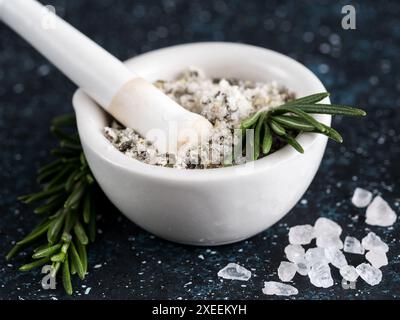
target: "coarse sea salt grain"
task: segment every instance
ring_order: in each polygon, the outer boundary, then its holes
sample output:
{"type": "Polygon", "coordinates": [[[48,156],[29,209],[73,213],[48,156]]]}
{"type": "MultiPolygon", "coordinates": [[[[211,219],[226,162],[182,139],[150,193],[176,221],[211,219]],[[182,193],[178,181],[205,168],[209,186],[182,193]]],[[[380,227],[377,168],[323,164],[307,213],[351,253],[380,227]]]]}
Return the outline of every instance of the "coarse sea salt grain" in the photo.
{"type": "Polygon", "coordinates": [[[376,285],[380,283],[382,279],[382,273],[380,269],[374,267],[367,263],[362,263],[356,267],[357,272],[362,279],[370,285],[372,286],[376,285]]]}
{"type": "Polygon", "coordinates": [[[297,272],[301,275],[303,276],[307,276],[311,268],[310,262],[309,264],[304,257],[302,259],[296,262],[297,268],[298,268],[297,272]]]}
{"type": "Polygon", "coordinates": [[[316,238],[323,236],[329,235],[333,235],[340,236],[342,232],[342,229],[339,224],[338,224],[330,219],[323,217],[319,217],[316,221],[314,225],[314,233],[316,238]]]}
{"type": "Polygon", "coordinates": [[[305,225],[300,225],[292,227],[289,230],[289,240],[290,244],[302,245],[309,244],[312,240],[314,237],[314,230],[312,226],[307,224],[305,225]]]}
{"type": "Polygon", "coordinates": [[[359,276],[355,267],[350,265],[344,265],[346,266],[342,266],[339,271],[340,271],[341,276],[346,280],[351,282],[356,281],[356,280],[359,276]]]}
{"type": "Polygon", "coordinates": [[[389,248],[387,244],[381,240],[382,239],[373,232],[369,232],[362,240],[362,245],[366,250],[381,251],[385,253],[389,251],[389,248]]]}
{"type": "Polygon", "coordinates": [[[284,251],[288,260],[295,263],[299,261],[304,257],[305,251],[305,250],[301,245],[297,245],[289,244],[289,245],[285,247],[284,251]]]}
{"type": "Polygon", "coordinates": [[[330,268],[328,264],[323,262],[316,262],[316,263],[312,265],[311,269],[308,275],[312,284],[317,287],[327,288],[333,286],[334,283],[331,275],[330,268]]]}
{"type": "Polygon", "coordinates": [[[347,236],[345,239],[344,245],[344,249],[343,250],[348,253],[356,254],[360,254],[360,255],[364,254],[365,250],[364,248],[358,239],[354,238],[356,237],[347,236]]]}
{"type": "Polygon", "coordinates": [[[229,264],[219,271],[217,275],[222,278],[232,280],[236,280],[247,281],[250,279],[251,275],[251,271],[250,271],[243,267],[235,263],[229,263],[229,264]]]}
{"type": "Polygon", "coordinates": [[[342,249],[343,247],[343,243],[340,238],[336,235],[332,234],[327,234],[329,235],[324,235],[317,237],[316,241],[316,245],[319,247],[324,248],[329,248],[342,249]]]}
{"type": "Polygon", "coordinates": [[[359,208],[363,208],[369,205],[371,201],[373,196],[372,193],[367,190],[360,188],[356,188],[352,197],[352,201],[353,205],[359,208]]]}
{"type": "Polygon", "coordinates": [[[330,263],[334,266],[339,269],[342,267],[347,265],[348,264],[345,256],[342,251],[336,248],[326,248],[325,251],[325,255],[330,263]]]}
{"type": "Polygon", "coordinates": [[[306,252],[304,257],[308,264],[312,266],[314,264],[320,262],[327,263],[325,264],[329,263],[329,261],[325,254],[325,249],[323,248],[318,247],[316,248],[309,248],[306,252]]]}
{"type": "Polygon", "coordinates": [[[290,285],[278,282],[272,281],[267,281],[269,282],[264,282],[264,287],[262,290],[263,293],[267,295],[287,296],[296,295],[298,294],[298,290],[294,287],[290,285]]]}
{"type": "Polygon", "coordinates": [[[397,218],[396,214],[389,205],[381,196],[377,196],[371,203],[367,208],[366,213],[366,223],[372,225],[377,226],[381,226],[385,227],[390,226],[394,224],[397,218]]]}
{"type": "Polygon", "coordinates": [[[380,267],[385,266],[388,264],[388,260],[386,255],[385,252],[381,251],[368,251],[365,256],[367,261],[371,263],[371,265],[375,267],[376,268],[382,268],[380,267]]]}
{"type": "Polygon", "coordinates": [[[298,268],[297,265],[291,262],[282,261],[279,266],[278,269],[278,276],[280,280],[284,282],[288,282],[292,280],[296,273],[298,268]]]}

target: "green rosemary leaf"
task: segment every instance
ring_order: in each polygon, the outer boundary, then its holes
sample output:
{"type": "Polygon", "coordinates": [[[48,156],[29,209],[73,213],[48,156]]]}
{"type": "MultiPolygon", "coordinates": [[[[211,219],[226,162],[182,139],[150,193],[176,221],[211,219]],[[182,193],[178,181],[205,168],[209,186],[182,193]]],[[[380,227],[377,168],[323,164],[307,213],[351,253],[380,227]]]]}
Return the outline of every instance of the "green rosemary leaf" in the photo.
{"type": "Polygon", "coordinates": [[[29,271],[38,267],[42,266],[51,260],[50,259],[49,257],[48,257],[46,257],[39,260],[37,260],[31,263],[27,264],[24,265],[19,268],[20,271],[29,271]]]}
{"type": "Polygon", "coordinates": [[[64,187],[63,185],[59,185],[49,189],[33,194],[20,197],[18,199],[24,202],[25,203],[31,203],[37,201],[42,200],[57,193],[58,193],[64,189],[64,187]]]}
{"type": "Polygon", "coordinates": [[[71,208],[73,209],[77,207],[81,198],[83,195],[85,191],[85,188],[86,184],[81,181],[78,183],[73,191],[66,201],[64,205],[65,208],[71,208]]]}
{"type": "Polygon", "coordinates": [[[336,115],[351,116],[364,116],[367,114],[364,110],[347,106],[334,104],[318,104],[314,105],[310,104],[294,104],[294,107],[299,109],[307,113],[324,114],[336,115]]]}
{"type": "Polygon", "coordinates": [[[88,265],[87,256],[86,245],[82,244],[79,240],[76,245],[76,248],[79,256],[82,263],[84,274],[88,273],[87,272],[87,269],[88,265]]]}
{"type": "Polygon", "coordinates": [[[74,150],[78,150],[80,151],[82,150],[81,146],[79,142],[73,142],[65,140],[62,140],[60,143],[60,147],[63,148],[74,150]]]}
{"type": "Polygon", "coordinates": [[[58,251],[61,248],[62,244],[56,244],[56,245],[40,250],[33,254],[32,258],[34,259],[38,259],[51,256],[52,255],[58,251]]]}
{"type": "Polygon", "coordinates": [[[64,166],[61,160],[59,165],[55,167],[44,171],[40,174],[38,175],[37,180],[38,183],[42,183],[49,180],[50,179],[55,175],[59,173],[60,171],[64,166]]]}
{"type": "Polygon", "coordinates": [[[51,247],[51,244],[47,243],[42,245],[41,245],[33,250],[34,254],[35,253],[44,249],[51,247]]]}
{"type": "Polygon", "coordinates": [[[315,130],[315,127],[308,122],[297,116],[288,116],[282,115],[280,116],[272,116],[272,119],[283,126],[288,129],[292,129],[297,130],[308,132],[315,130]]]}
{"type": "Polygon", "coordinates": [[[69,261],[70,271],[71,275],[75,275],[76,273],[75,265],[72,263],[72,259],[70,254],[69,256],[69,261]]]}
{"type": "Polygon", "coordinates": [[[50,274],[53,278],[55,278],[60,268],[61,264],[60,262],[53,262],[51,267],[51,271],[50,274]]]}
{"type": "Polygon", "coordinates": [[[86,174],[86,180],[89,185],[92,185],[95,181],[95,179],[94,179],[92,174],[91,173],[87,173],[89,174],[86,174]]]}
{"type": "Polygon", "coordinates": [[[25,238],[18,242],[17,243],[18,246],[26,245],[36,240],[41,236],[46,233],[48,229],[50,224],[51,224],[51,220],[47,220],[43,222],[29,234],[25,238]]]}
{"type": "Polygon", "coordinates": [[[52,126],[50,130],[59,140],[64,140],[72,142],[70,143],[74,143],[78,142],[79,144],[79,139],[75,136],[68,134],[60,129],[60,127],[54,126],[52,126]]]}
{"type": "Polygon", "coordinates": [[[264,134],[262,146],[262,150],[265,155],[269,153],[271,149],[273,140],[270,127],[269,126],[267,121],[265,121],[264,124],[264,134]]]}
{"type": "Polygon", "coordinates": [[[51,152],[52,155],[55,156],[63,158],[68,158],[76,156],[78,152],[78,150],[67,149],[63,148],[55,148],[57,149],[53,149],[51,152]]]}
{"type": "Polygon", "coordinates": [[[74,210],[67,209],[66,222],[65,220],[64,229],[64,233],[68,233],[69,234],[74,225],[76,221],[77,217],[76,211],[74,210]]]}
{"type": "Polygon", "coordinates": [[[279,124],[273,120],[272,119],[268,119],[268,123],[273,132],[280,136],[284,136],[286,134],[286,130],[279,124]]]}
{"type": "Polygon", "coordinates": [[[58,197],[51,201],[48,200],[45,204],[39,207],[34,210],[34,213],[38,214],[42,214],[50,212],[52,212],[57,209],[61,207],[65,201],[65,197],[62,193],[61,195],[58,195],[58,197]]]}
{"type": "Polygon", "coordinates": [[[288,134],[285,135],[281,137],[283,139],[300,153],[304,153],[304,149],[302,147],[297,141],[295,138],[288,134]]]}
{"type": "Polygon", "coordinates": [[[52,125],[56,127],[58,127],[76,125],[76,119],[74,114],[66,114],[68,115],[63,115],[55,117],[52,121],[52,125]]]}
{"type": "MultiPolygon", "coordinates": [[[[330,127],[323,125],[326,127],[326,131],[322,134],[324,134],[333,140],[339,143],[342,143],[343,141],[343,139],[341,135],[334,129],[330,127]]],[[[316,132],[318,132],[317,130],[316,132]]]]}
{"type": "Polygon", "coordinates": [[[89,192],[88,191],[85,195],[83,205],[83,219],[86,224],[88,224],[90,220],[91,206],[91,197],[89,192]]]}
{"type": "Polygon", "coordinates": [[[66,258],[66,254],[63,252],[59,252],[58,254],[51,256],[51,261],[54,262],[58,262],[62,263],[65,259],[66,258]]]}
{"type": "Polygon", "coordinates": [[[76,221],[75,225],[74,226],[74,231],[76,236],[78,240],[78,242],[82,243],[83,245],[87,245],[89,241],[85,231],[82,225],[79,221],[76,221]]]}
{"type": "Polygon", "coordinates": [[[70,166],[66,166],[61,170],[60,171],[45,187],[44,189],[47,190],[58,185],[61,181],[64,181],[66,176],[69,172],[71,168],[70,166]]]}
{"type": "Polygon", "coordinates": [[[81,280],[83,280],[85,276],[85,271],[83,267],[82,263],[75,246],[73,242],[71,242],[70,250],[72,261],[72,262],[74,265],[78,275],[81,280]]]}
{"type": "Polygon", "coordinates": [[[47,171],[52,170],[56,168],[60,168],[62,165],[62,161],[59,159],[56,160],[47,165],[45,165],[38,170],[38,174],[40,175],[46,172],[47,171]]]}
{"type": "Polygon", "coordinates": [[[58,239],[61,229],[62,228],[65,216],[65,212],[63,209],[63,211],[57,218],[52,221],[49,227],[47,232],[47,236],[48,242],[52,244],[56,242],[58,239]]]}
{"type": "Polygon", "coordinates": [[[79,180],[87,174],[86,170],[82,170],[81,168],[81,171],[74,177],[74,181],[78,181],[79,180]]]}
{"type": "Polygon", "coordinates": [[[259,112],[261,111],[257,112],[253,115],[244,121],[242,122],[241,127],[243,129],[248,129],[252,127],[258,120],[262,113],[266,113],[264,112],[259,112]]]}
{"type": "Polygon", "coordinates": [[[65,188],[67,192],[71,192],[72,189],[74,185],[75,181],[75,177],[81,172],[80,168],[79,168],[75,170],[74,171],[68,178],[65,184],[65,188]]]}
{"type": "Polygon", "coordinates": [[[68,257],[64,260],[63,264],[63,268],[62,279],[63,285],[65,290],[68,295],[72,295],[73,291],[71,280],[71,278],[69,266],[69,261],[68,257]]]}
{"type": "Polygon", "coordinates": [[[87,166],[87,162],[85,156],[83,152],[81,152],[80,157],[80,161],[82,166],[85,167],[87,166]]]}
{"type": "Polygon", "coordinates": [[[277,115],[289,112],[290,113],[296,114],[298,116],[302,118],[306,121],[311,125],[312,125],[317,129],[323,133],[325,129],[323,125],[319,123],[316,119],[304,111],[293,106],[280,106],[272,111],[273,115],[277,115]]]}
{"type": "Polygon", "coordinates": [[[254,150],[253,154],[254,156],[254,160],[256,160],[259,158],[260,152],[260,146],[261,132],[266,114],[267,113],[262,113],[259,118],[256,125],[254,136],[254,150]]]}
{"type": "Polygon", "coordinates": [[[16,255],[23,249],[23,246],[16,244],[16,246],[15,244],[11,250],[10,250],[6,256],[6,260],[8,261],[10,260],[16,255]]]}
{"type": "Polygon", "coordinates": [[[288,105],[301,104],[314,104],[324,99],[330,95],[329,93],[325,92],[324,93],[320,93],[314,94],[296,99],[285,103],[284,105],[288,105]]]}

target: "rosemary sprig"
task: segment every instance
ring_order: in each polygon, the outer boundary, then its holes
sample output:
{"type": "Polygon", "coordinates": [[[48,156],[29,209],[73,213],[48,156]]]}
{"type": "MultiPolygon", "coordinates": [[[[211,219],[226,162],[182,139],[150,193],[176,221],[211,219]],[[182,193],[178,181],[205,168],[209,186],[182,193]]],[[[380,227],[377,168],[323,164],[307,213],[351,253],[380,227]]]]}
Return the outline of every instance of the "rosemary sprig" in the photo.
{"type": "Polygon", "coordinates": [[[317,121],[311,114],[324,114],[350,116],[365,116],[366,112],[360,109],[342,105],[334,104],[319,104],[320,101],[329,96],[329,93],[319,93],[289,101],[282,105],[270,110],[263,110],[259,111],[243,121],[241,125],[241,130],[254,129],[254,160],[264,156],[277,149],[276,144],[287,143],[298,151],[303,154],[304,150],[295,137],[301,132],[313,132],[323,134],[340,143],[344,140],[336,130],[317,121]]]}
{"type": "Polygon", "coordinates": [[[46,264],[52,264],[51,275],[56,277],[60,270],[64,288],[67,294],[71,295],[73,291],[71,281],[71,274],[77,273],[80,278],[84,279],[88,267],[87,260],[87,245],[95,240],[96,228],[96,217],[93,192],[97,186],[84,156],[80,142],[75,130],[75,115],[65,115],[53,119],[51,131],[60,141],[59,147],[53,150],[52,154],[57,157],[55,161],[39,169],[37,179],[43,189],[36,193],[20,197],[21,201],[28,204],[35,202],[40,203],[34,212],[39,215],[46,215],[45,219],[29,234],[15,245],[7,255],[5,259],[10,260],[22,250],[34,245],[32,256],[33,261],[20,267],[19,271],[28,271],[46,264]]]}

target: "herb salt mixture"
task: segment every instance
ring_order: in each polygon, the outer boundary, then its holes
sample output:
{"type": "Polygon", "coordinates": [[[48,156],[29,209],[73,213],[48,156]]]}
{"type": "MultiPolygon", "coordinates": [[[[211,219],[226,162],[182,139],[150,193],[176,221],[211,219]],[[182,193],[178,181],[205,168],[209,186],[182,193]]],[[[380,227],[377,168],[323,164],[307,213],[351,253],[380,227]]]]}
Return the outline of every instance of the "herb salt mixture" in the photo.
{"type": "MultiPolygon", "coordinates": [[[[239,129],[242,121],[261,109],[265,110],[279,106],[290,100],[294,99],[295,95],[283,86],[279,86],[276,82],[264,83],[246,81],[234,79],[211,79],[206,77],[202,71],[190,67],[182,73],[176,80],[168,81],[158,81],[154,84],[166,94],[187,110],[200,114],[209,120],[213,126],[209,142],[201,144],[198,148],[182,148],[178,155],[160,154],[152,144],[130,128],[124,128],[114,121],[111,126],[104,129],[105,137],[119,150],[128,156],[148,164],[185,169],[210,168],[223,167],[224,156],[234,148],[240,138],[234,134],[234,129],[239,129]]],[[[234,164],[244,163],[245,156],[234,158],[234,164]]]]}

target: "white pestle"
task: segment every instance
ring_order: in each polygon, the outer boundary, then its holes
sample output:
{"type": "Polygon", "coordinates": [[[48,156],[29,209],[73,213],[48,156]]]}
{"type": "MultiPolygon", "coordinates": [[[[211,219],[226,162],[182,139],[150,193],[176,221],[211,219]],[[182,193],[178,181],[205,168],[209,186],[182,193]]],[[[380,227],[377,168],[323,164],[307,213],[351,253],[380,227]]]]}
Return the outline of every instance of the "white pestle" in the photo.
{"type": "Polygon", "coordinates": [[[195,145],[208,136],[211,126],[210,122],[199,114],[189,112],[151,84],[128,69],[123,63],[55,14],[47,7],[34,0],[0,0],[0,19],[26,40],[47,58],[72,81],[83,90],[111,115],[126,127],[132,128],[145,137],[152,137],[154,145],[162,152],[174,152],[185,144],[195,145]]]}

